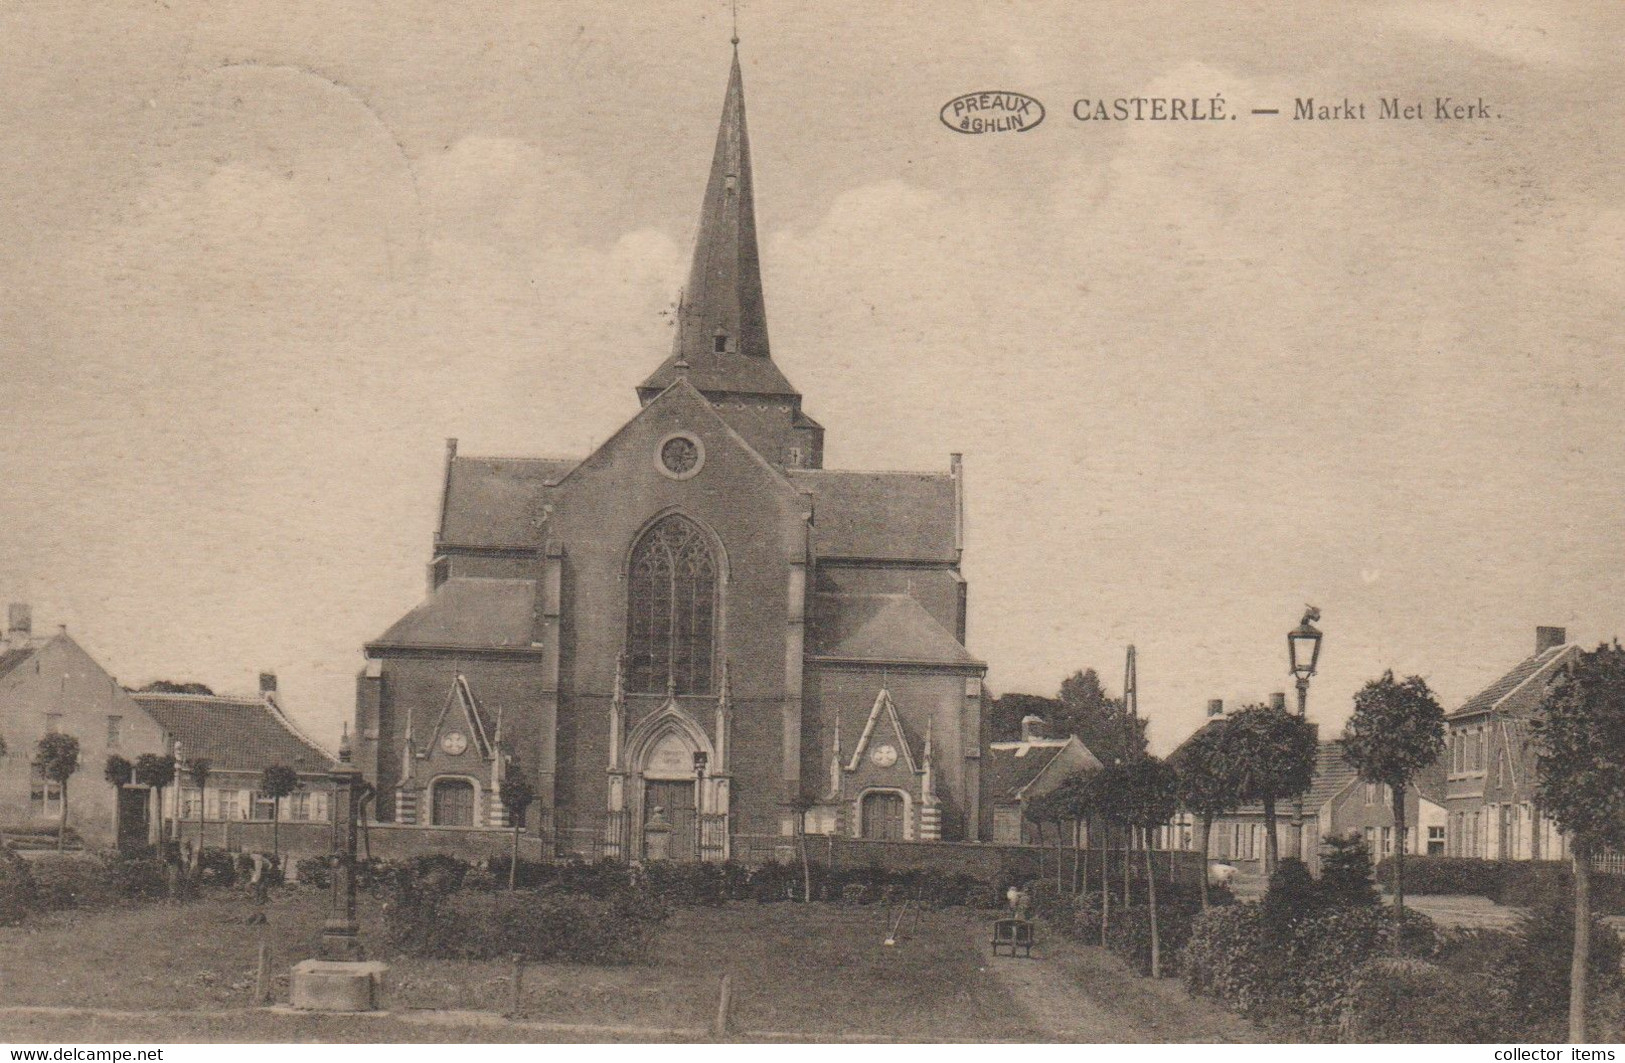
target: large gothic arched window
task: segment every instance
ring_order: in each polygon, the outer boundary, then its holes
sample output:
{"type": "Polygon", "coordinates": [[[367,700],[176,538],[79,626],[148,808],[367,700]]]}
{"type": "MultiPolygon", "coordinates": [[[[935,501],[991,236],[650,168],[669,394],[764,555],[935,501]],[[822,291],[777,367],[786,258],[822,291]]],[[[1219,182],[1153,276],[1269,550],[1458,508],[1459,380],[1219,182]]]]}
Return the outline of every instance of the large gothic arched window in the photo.
{"type": "Polygon", "coordinates": [[[709,694],[712,690],[718,587],[718,564],[705,534],[693,522],[673,514],[652,525],[639,540],[632,554],[628,577],[627,688],[632,693],[662,693],[669,689],[686,694],[709,694]]]}

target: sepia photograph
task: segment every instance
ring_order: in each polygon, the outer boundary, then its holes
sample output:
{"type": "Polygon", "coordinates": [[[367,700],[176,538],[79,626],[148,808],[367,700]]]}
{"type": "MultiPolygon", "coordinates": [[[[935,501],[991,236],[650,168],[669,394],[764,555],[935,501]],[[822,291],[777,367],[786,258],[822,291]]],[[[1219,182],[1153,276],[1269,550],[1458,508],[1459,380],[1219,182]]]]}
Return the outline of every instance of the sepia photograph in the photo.
{"type": "Polygon", "coordinates": [[[175,1046],[474,1044],[1020,1044],[1312,1046],[1438,1044],[1476,1058],[1613,1060],[1625,1014],[1625,129],[1611,94],[1625,77],[1625,7],[1607,0],[1354,0],[1345,4],[771,0],[0,1],[0,1039],[17,1059],[160,1063],[175,1046]]]}

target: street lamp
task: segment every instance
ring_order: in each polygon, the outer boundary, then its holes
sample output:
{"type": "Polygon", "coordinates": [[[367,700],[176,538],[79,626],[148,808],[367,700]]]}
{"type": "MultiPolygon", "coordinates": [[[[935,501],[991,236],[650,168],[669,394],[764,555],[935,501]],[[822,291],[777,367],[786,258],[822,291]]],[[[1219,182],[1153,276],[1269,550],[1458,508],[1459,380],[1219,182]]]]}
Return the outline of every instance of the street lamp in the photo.
{"type": "Polygon", "coordinates": [[[703,807],[702,792],[708,761],[708,753],[703,750],[698,750],[693,753],[693,764],[696,781],[694,804],[695,804],[695,853],[697,861],[703,861],[703,807]]]}
{"type": "MultiPolygon", "coordinates": [[[[1306,718],[1309,679],[1315,674],[1323,635],[1313,624],[1321,618],[1318,608],[1308,605],[1298,626],[1287,634],[1290,670],[1295,677],[1300,718],[1306,718]]],[[[1304,859],[1303,812],[1303,796],[1301,792],[1294,800],[1294,828],[1297,859],[1304,859]]]]}

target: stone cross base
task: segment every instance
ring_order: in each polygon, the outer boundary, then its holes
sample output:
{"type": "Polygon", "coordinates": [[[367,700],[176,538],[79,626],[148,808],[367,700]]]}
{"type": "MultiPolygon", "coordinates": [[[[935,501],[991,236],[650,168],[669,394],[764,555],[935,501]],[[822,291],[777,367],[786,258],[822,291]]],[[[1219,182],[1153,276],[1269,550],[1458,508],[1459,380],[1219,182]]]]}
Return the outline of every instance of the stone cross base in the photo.
{"type": "Polygon", "coordinates": [[[290,986],[290,1004],[294,1009],[327,1012],[361,1012],[378,1010],[383,996],[384,978],[389,966],[378,962],[336,962],[310,959],[296,964],[292,970],[290,986]]]}

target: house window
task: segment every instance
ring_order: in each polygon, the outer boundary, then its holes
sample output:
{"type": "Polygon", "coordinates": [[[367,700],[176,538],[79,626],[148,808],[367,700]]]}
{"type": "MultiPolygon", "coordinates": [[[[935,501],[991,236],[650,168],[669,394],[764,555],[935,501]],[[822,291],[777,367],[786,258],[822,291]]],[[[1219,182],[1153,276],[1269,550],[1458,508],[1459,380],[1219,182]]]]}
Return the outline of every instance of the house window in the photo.
{"type": "Polygon", "coordinates": [[[1374,827],[1368,826],[1364,828],[1364,839],[1368,852],[1375,855],[1379,852],[1376,848],[1376,836],[1374,827]]]}
{"type": "Polygon", "coordinates": [[[714,353],[725,353],[728,349],[728,338],[726,334],[719,332],[714,336],[714,353]]]}
{"type": "Polygon", "coordinates": [[[197,788],[187,788],[183,787],[180,791],[180,815],[182,819],[195,819],[199,818],[203,797],[202,791],[197,788]]]}
{"type": "Polygon", "coordinates": [[[276,800],[269,795],[255,790],[252,795],[251,819],[259,821],[271,821],[275,815],[276,809],[276,800]]]}
{"type": "Polygon", "coordinates": [[[30,809],[32,815],[38,817],[60,817],[62,809],[62,788],[60,784],[46,778],[40,766],[31,764],[30,809]]]}
{"type": "Polygon", "coordinates": [[[110,714],[107,718],[106,745],[110,749],[120,748],[122,741],[122,716],[110,714]]]}
{"type": "Polygon", "coordinates": [[[787,450],[787,459],[786,464],[791,467],[800,467],[802,463],[802,448],[798,447],[789,447],[787,450]]]}
{"type": "Polygon", "coordinates": [[[213,791],[216,817],[223,820],[238,820],[244,818],[241,791],[234,789],[218,789],[213,791]]]}
{"type": "Polygon", "coordinates": [[[1393,852],[1393,828],[1388,826],[1381,827],[1381,854],[1390,856],[1393,852]]]}
{"type": "Polygon", "coordinates": [[[635,693],[661,693],[669,689],[680,694],[710,694],[712,689],[715,625],[718,608],[718,565],[704,533],[693,522],[675,514],[659,521],[646,532],[634,549],[629,572],[627,645],[628,657],[628,689],[635,693]]]}
{"type": "Polygon", "coordinates": [[[305,791],[301,790],[289,795],[286,799],[286,818],[295,821],[323,821],[327,819],[327,793],[320,791],[305,791]]]}
{"type": "Polygon", "coordinates": [[[1365,784],[1365,804],[1369,806],[1376,804],[1377,784],[1369,782],[1365,784]]]}

